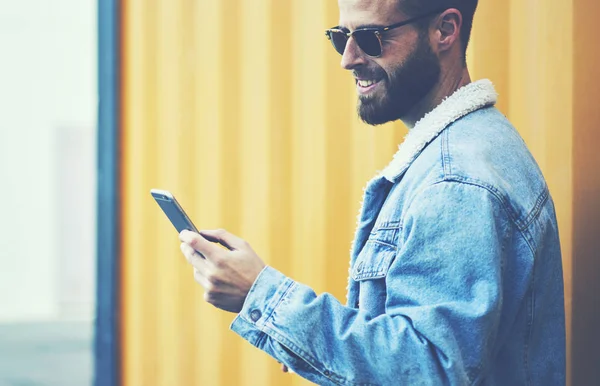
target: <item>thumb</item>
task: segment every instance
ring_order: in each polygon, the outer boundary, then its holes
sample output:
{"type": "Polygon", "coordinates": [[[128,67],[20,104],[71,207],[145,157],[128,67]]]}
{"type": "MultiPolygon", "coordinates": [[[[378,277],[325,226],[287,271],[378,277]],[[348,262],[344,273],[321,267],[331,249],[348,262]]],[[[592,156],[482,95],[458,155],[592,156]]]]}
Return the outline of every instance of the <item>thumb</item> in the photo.
{"type": "Polygon", "coordinates": [[[199,232],[203,237],[212,242],[218,243],[230,250],[237,250],[244,249],[246,244],[244,240],[230,233],[223,229],[218,229],[216,230],[203,230],[199,232]]]}

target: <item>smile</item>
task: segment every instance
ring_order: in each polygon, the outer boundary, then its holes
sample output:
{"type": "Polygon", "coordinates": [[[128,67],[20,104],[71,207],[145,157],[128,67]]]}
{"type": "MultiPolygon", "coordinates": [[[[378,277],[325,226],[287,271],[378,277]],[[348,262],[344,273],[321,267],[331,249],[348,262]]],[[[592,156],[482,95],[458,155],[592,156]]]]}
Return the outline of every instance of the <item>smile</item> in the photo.
{"type": "Polygon", "coordinates": [[[368,87],[378,82],[374,80],[358,80],[357,83],[362,87],[368,87]]]}
{"type": "Polygon", "coordinates": [[[356,80],[357,84],[357,89],[360,94],[367,94],[373,91],[381,82],[381,80],[365,79],[358,79],[356,80]]]}

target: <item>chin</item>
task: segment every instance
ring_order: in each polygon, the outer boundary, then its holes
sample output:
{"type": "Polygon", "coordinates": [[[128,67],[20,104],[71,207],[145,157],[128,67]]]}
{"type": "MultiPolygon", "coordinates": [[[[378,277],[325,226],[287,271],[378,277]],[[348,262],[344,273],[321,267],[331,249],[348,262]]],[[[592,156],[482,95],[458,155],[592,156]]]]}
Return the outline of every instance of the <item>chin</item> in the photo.
{"type": "Polygon", "coordinates": [[[409,110],[404,106],[397,104],[393,105],[390,103],[378,103],[372,100],[366,103],[362,98],[357,106],[358,114],[361,120],[367,124],[375,126],[399,120],[406,116],[409,110]]]}

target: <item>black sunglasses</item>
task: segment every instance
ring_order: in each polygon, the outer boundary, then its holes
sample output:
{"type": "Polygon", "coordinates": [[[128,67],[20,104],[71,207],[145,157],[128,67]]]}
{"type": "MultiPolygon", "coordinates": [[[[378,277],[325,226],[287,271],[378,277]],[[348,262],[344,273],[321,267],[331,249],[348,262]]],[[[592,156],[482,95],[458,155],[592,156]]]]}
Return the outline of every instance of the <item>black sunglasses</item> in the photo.
{"type": "Polygon", "coordinates": [[[351,32],[337,27],[332,28],[325,31],[326,36],[331,42],[335,50],[341,55],[344,53],[347,42],[353,36],[360,49],[367,55],[371,57],[379,57],[383,54],[382,38],[382,34],[387,31],[407,25],[417,21],[445,11],[445,9],[429,12],[424,14],[392,25],[381,27],[367,27],[357,29],[351,32]]]}

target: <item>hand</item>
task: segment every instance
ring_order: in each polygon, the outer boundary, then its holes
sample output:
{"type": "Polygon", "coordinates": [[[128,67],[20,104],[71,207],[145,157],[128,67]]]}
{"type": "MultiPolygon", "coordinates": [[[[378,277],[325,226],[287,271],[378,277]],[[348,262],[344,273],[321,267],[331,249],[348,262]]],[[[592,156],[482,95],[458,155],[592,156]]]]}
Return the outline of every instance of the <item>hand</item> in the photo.
{"type": "Polygon", "coordinates": [[[205,290],[204,299],[216,307],[230,312],[239,313],[241,310],[248,292],[258,276],[265,266],[263,262],[246,241],[223,230],[206,230],[199,234],[189,231],[180,232],[181,249],[188,262],[194,267],[194,278],[205,290]]]}

